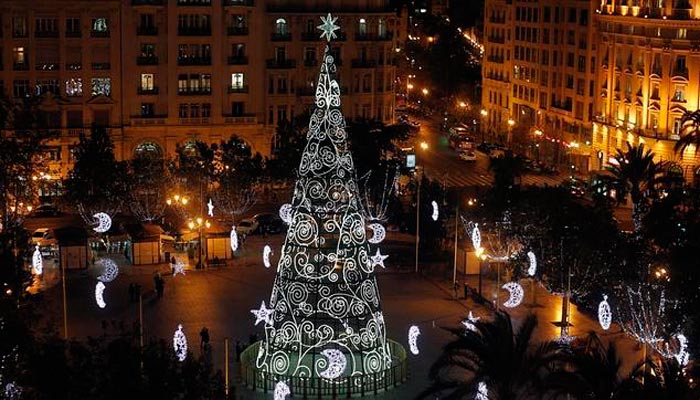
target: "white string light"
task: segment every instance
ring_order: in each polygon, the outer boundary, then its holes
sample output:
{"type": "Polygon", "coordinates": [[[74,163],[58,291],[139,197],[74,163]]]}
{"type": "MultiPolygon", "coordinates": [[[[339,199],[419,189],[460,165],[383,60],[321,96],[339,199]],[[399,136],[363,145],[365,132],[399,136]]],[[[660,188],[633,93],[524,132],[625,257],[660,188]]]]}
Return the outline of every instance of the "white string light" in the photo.
{"type": "Polygon", "coordinates": [[[284,381],[280,381],[276,383],[274,391],[274,400],[285,400],[288,395],[290,394],[290,389],[287,384],[284,381]]]}
{"type": "Polygon", "coordinates": [[[291,221],[292,209],[292,205],[288,203],[284,203],[280,208],[279,211],[279,215],[283,222],[290,225],[291,221]]]}
{"type": "Polygon", "coordinates": [[[431,203],[433,208],[432,217],[433,221],[437,221],[437,220],[439,216],[439,209],[438,204],[436,201],[432,201],[431,203]]]}
{"type": "Polygon", "coordinates": [[[182,325],[180,323],[177,329],[174,334],[173,339],[173,346],[176,357],[181,362],[185,360],[187,356],[188,346],[187,339],[182,329],[182,325]]]}
{"type": "Polygon", "coordinates": [[[264,265],[266,268],[270,268],[271,264],[270,259],[271,254],[272,256],[272,251],[270,246],[269,245],[265,245],[263,251],[263,261],[264,265]]]}
{"type": "Polygon", "coordinates": [[[475,323],[480,320],[480,317],[475,317],[472,312],[471,310],[470,310],[467,318],[461,321],[462,325],[468,330],[473,332],[477,332],[477,327],[476,329],[475,323]]]}
{"type": "Polygon", "coordinates": [[[230,234],[230,246],[232,251],[235,252],[238,248],[238,238],[236,230],[235,225],[233,225],[230,234]]]}
{"type": "Polygon", "coordinates": [[[116,279],[119,273],[119,269],[116,263],[112,259],[108,258],[101,258],[95,261],[95,265],[101,267],[103,271],[102,274],[97,277],[97,280],[106,283],[110,282],[116,279]]]}
{"type": "Polygon", "coordinates": [[[213,214],[214,206],[211,198],[210,198],[207,204],[208,210],[208,216],[212,217],[214,216],[213,214]]]}
{"type": "Polygon", "coordinates": [[[32,256],[32,265],[34,274],[39,275],[43,274],[43,261],[41,251],[40,253],[39,245],[36,245],[35,249],[32,256]]]}
{"type": "Polygon", "coordinates": [[[409,329],[408,334],[408,338],[409,350],[410,350],[412,354],[417,355],[419,354],[419,349],[417,345],[417,339],[418,337],[421,333],[419,327],[415,325],[412,325],[409,329]]]}
{"type": "Polygon", "coordinates": [[[268,309],[263,301],[259,309],[251,309],[250,311],[256,318],[255,325],[257,326],[259,322],[263,321],[267,324],[272,324],[272,316],[275,309],[268,309]]]}
{"type": "Polygon", "coordinates": [[[687,351],[688,345],[688,341],[685,335],[681,333],[674,336],[678,342],[679,348],[678,352],[674,356],[674,357],[680,366],[684,367],[688,364],[689,360],[689,352],[687,351]]]}
{"type": "Polygon", "coordinates": [[[607,295],[603,295],[603,300],[599,303],[598,312],[598,319],[599,323],[604,330],[608,330],[611,326],[612,316],[611,307],[607,301],[608,297],[607,295]]]}
{"type": "Polygon", "coordinates": [[[327,358],[327,368],[324,370],[319,372],[319,376],[323,378],[330,379],[334,379],[340,377],[345,370],[347,365],[347,360],[345,356],[342,351],[335,349],[325,349],[320,353],[327,358]]]}
{"type": "Polygon", "coordinates": [[[527,272],[529,276],[533,276],[536,274],[537,268],[537,260],[535,255],[532,251],[528,251],[527,255],[529,262],[529,266],[527,272]]]}
{"type": "Polygon", "coordinates": [[[524,296],[524,290],[520,284],[516,282],[508,282],[501,287],[509,292],[509,297],[507,301],[503,305],[504,307],[511,308],[517,307],[522,301],[524,296]]]}
{"type": "Polygon", "coordinates": [[[475,400],[489,400],[488,392],[488,388],[485,382],[481,381],[478,384],[477,393],[475,397],[475,400]]]}
{"type": "Polygon", "coordinates": [[[382,267],[382,268],[386,268],[384,264],[384,260],[389,257],[387,256],[389,255],[383,255],[380,253],[380,249],[378,248],[375,255],[371,257],[372,267],[374,267],[378,265],[382,267]]]}
{"type": "Polygon", "coordinates": [[[96,220],[97,226],[92,229],[99,233],[103,233],[109,231],[112,225],[112,221],[111,217],[107,214],[103,212],[100,212],[93,215],[96,220]]]}
{"type": "Polygon", "coordinates": [[[475,224],[471,234],[471,238],[474,249],[478,249],[481,248],[481,236],[480,231],[478,227],[478,224],[475,224]]]}
{"type": "Polygon", "coordinates": [[[98,306],[102,309],[106,308],[106,304],[104,300],[104,294],[105,286],[103,282],[97,282],[95,289],[95,299],[98,306]]]}
{"type": "Polygon", "coordinates": [[[384,227],[379,223],[372,223],[367,226],[372,230],[372,236],[366,240],[370,243],[375,244],[382,242],[385,239],[386,231],[384,227]]]}

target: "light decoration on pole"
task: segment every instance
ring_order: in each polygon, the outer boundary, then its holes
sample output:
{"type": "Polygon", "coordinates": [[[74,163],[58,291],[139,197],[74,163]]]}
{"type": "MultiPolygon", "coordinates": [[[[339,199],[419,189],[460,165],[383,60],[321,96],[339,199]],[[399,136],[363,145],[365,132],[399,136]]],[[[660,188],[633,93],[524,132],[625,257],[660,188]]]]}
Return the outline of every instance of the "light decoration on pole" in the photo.
{"type": "Polygon", "coordinates": [[[517,282],[508,282],[501,287],[509,292],[509,297],[505,303],[503,303],[503,307],[512,308],[516,307],[521,304],[524,296],[524,290],[522,286],[517,282]]]}
{"type": "Polygon", "coordinates": [[[117,278],[119,271],[119,269],[115,261],[109,258],[101,258],[95,261],[95,265],[101,267],[103,273],[97,277],[98,281],[106,283],[111,282],[117,278]]]}
{"type": "Polygon", "coordinates": [[[34,274],[39,275],[43,274],[43,261],[41,252],[39,248],[39,245],[36,245],[35,249],[32,256],[32,265],[34,274]]]}
{"type": "Polygon", "coordinates": [[[285,400],[287,396],[291,393],[290,390],[289,386],[284,381],[280,381],[276,383],[274,391],[274,400],[285,400]]]}
{"type": "Polygon", "coordinates": [[[471,234],[471,238],[472,244],[475,250],[481,248],[481,235],[480,231],[478,227],[478,223],[477,222],[472,230],[471,234]]]}
{"type": "Polygon", "coordinates": [[[431,202],[433,210],[432,214],[431,218],[432,216],[433,221],[437,221],[439,216],[439,207],[437,202],[435,201],[433,201],[431,202]]]}
{"type": "Polygon", "coordinates": [[[103,309],[106,307],[106,303],[104,300],[104,294],[105,286],[103,282],[97,282],[95,289],[95,299],[97,304],[99,308],[103,309]]]}
{"type": "Polygon", "coordinates": [[[381,242],[385,239],[386,233],[384,226],[379,223],[372,223],[367,226],[372,230],[372,236],[366,240],[373,244],[377,244],[381,242]]]}
{"type": "MultiPolygon", "coordinates": [[[[335,379],[341,376],[345,370],[347,366],[347,359],[343,353],[343,352],[337,349],[324,349],[321,353],[327,360],[327,368],[324,370],[319,370],[318,375],[323,378],[330,379],[335,379]]],[[[320,366],[323,368],[323,365],[320,366]]]]}
{"type": "Polygon", "coordinates": [[[477,332],[477,327],[476,329],[475,323],[480,320],[480,317],[476,317],[474,316],[472,311],[470,310],[467,318],[461,321],[462,325],[466,328],[465,329],[473,332],[477,332]]]}
{"type": "Polygon", "coordinates": [[[237,251],[238,247],[238,238],[235,225],[233,225],[230,234],[230,245],[231,249],[233,252],[237,251]]]}
{"type": "Polygon", "coordinates": [[[186,336],[184,332],[183,333],[183,328],[181,324],[178,324],[178,327],[174,334],[173,339],[173,348],[177,359],[181,362],[185,360],[187,356],[188,349],[188,345],[186,336]]]}
{"type": "MultiPolygon", "coordinates": [[[[679,333],[674,336],[678,343],[678,350],[673,356],[681,367],[685,367],[689,361],[689,352],[687,351],[688,345],[688,341],[686,337],[683,333],[679,333]]],[[[670,352],[667,347],[667,351],[670,352]]]]}
{"type": "Polygon", "coordinates": [[[529,266],[527,271],[528,275],[532,277],[536,274],[537,268],[537,260],[535,255],[532,251],[528,251],[527,255],[529,262],[529,266]]]}
{"type": "Polygon", "coordinates": [[[412,354],[417,355],[419,354],[419,349],[417,345],[417,341],[418,337],[421,333],[419,327],[415,325],[413,325],[409,328],[408,335],[408,339],[409,349],[412,354]]]}
{"type": "Polygon", "coordinates": [[[607,295],[603,295],[603,300],[599,303],[598,312],[598,320],[603,330],[607,330],[610,328],[612,320],[612,314],[610,305],[607,301],[608,297],[607,295]]]}
{"type": "Polygon", "coordinates": [[[96,226],[92,229],[96,232],[101,233],[108,232],[112,225],[112,220],[108,213],[100,212],[93,215],[96,221],[95,222],[96,226]]]}
{"type": "Polygon", "coordinates": [[[479,381],[477,389],[477,393],[475,397],[475,400],[489,400],[488,392],[488,388],[485,382],[481,381],[479,381]]]}
{"type": "Polygon", "coordinates": [[[271,264],[270,259],[271,254],[272,256],[272,251],[270,246],[269,245],[265,245],[263,251],[263,261],[264,265],[266,268],[270,268],[271,264]]]}
{"type": "MultiPolygon", "coordinates": [[[[321,364],[327,362],[322,352],[329,348],[341,350],[347,360],[345,372],[334,381],[340,385],[381,380],[394,361],[390,349],[398,344],[388,341],[383,318],[374,317],[382,310],[374,268],[385,258],[380,252],[372,262],[364,214],[353,161],[348,144],[344,118],[341,111],[341,88],[336,79],[336,68],[330,45],[326,45],[322,58],[305,144],[291,201],[280,209],[280,218],[289,224],[277,266],[277,273],[269,300],[270,311],[263,304],[260,309],[250,311],[256,316],[256,323],[264,321],[264,339],[257,346],[258,357],[249,366],[259,373],[288,378],[287,382],[301,382],[299,378],[320,378],[321,364]]],[[[323,19],[324,36],[331,38],[336,27],[331,16],[323,19]]]]}
{"type": "Polygon", "coordinates": [[[381,266],[382,268],[386,268],[384,264],[384,260],[389,257],[387,256],[389,255],[383,255],[380,253],[380,249],[378,248],[375,255],[371,257],[371,259],[372,267],[377,266],[381,266]]]}
{"type": "Polygon", "coordinates": [[[208,216],[212,217],[214,216],[213,214],[214,206],[211,198],[210,198],[207,204],[208,210],[208,216]]]}
{"type": "Polygon", "coordinates": [[[173,266],[173,276],[175,276],[178,274],[185,275],[185,265],[183,261],[179,259],[175,259],[177,260],[173,266]]]}

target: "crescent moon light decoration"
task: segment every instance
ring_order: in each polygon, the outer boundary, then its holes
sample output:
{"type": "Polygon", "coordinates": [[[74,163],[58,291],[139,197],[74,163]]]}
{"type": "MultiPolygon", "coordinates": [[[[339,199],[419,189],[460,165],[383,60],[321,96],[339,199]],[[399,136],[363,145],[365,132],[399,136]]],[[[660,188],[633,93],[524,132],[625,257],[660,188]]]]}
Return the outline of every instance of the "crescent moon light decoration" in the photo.
{"type": "Polygon", "coordinates": [[[333,379],[337,378],[342,375],[346,368],[347,364],[347,360],[344,354],[340,350],[334,349],[325,349],[320,353],[327,358],[327,362],[328,366],[324,371],[319,372],[319,376],[323,378],[329,379],[333,379]]]}
{"type": "Polygon", "coordinates": [[[431,203],[433,208],[432,217],[433,221],[437,221],[437,220],[439,216],[439,209],[438,205],[436,201],[432,201],[431,203]]]}
{"type": "Polygon", "coordinates": [[[377,223],[372,223],[367,226],[372,230],[373,234],[371,237],[366,240],[370,243],[375,244],[382,242],[385,238],[386,234],[386,230],[381,224],[377,223]]]}
{"type": "Polygon", "coordinates": [[[472,231],[471,236],[471,238],[474,249],[477,249],[481,248],[481,236],[480,231],[478,227],[478,224],[475,224],[475,226],[472,231]]]}
{"type": "Polygon", "coordinates": [[[108,231],[111,227],[112,223],[112,219],[107,213],[100,212],[93,215],[97,222],[97,226],[92,229],[99,233],[103,233],[108,231]]]}
{"type": "Polygon", "coordinates": [[[235,227],[235,225],[233,225],[230,234],[230,246],[232,251],[235,252],[238,248],[238,238],[237,233],[235,227]]]}
{"type": "Polygon", "coordinates": [[[97,305],[102,309],[106,308],[106,304],[104,300],[103,293],[105,289],[105,286],[103,282],[99,282],[96,284],[95,291],[95,297],[97,305]]]}
{"type": "Polygon", "coordinates": [[[524,296],[524,291],[522,287],[519,283],[515,282],[508,282],[501,287],[508,291],[510,295],[507,301],[503,305],[504,307],[511,308],[517,307],[522,301],[524,296]]]}
{"type": "Polygon", "coordinates": [[[475,397],[475,400],[489,400],[488,393],[488,388],[485,382],[482,381],[478,383],[477,393],[475,397]]]}
{"type": "Polygon", "coordinates": [[[43,272],[43,261],[41,253],[37,244],[36,246],[32,256],[32,264],[33,270],[35,275],[41,275],[43,272]]]}
{"type": "Polygon", "coordinates": [[[119,270],[117,265],[112,259],[106,258],[102,258],[95,261],[95,265],[102,267],[103,273],[97,277],[97,280],[106,283],[113,281],[118,276],[119,270]]]}
{"type": "Polygon", "coordinates": [[[272,251],[270,246],[269,245],[265,245],[263,251],[263,262],[266,268],[270,268],[271,264],[270,259],[271,254],[272,256],[272,251]]]}
{"type": "Polygon", "coordinates": [[[177,329],[174,334],[173,339],[173,346],[175,354],[179,361],[181,362],[185,360],[187,356],[187,352],[188,348],[187,339],[182,329],[182,325],[179,324],[177,329]]]}
{"type": "Polygon", "coordinates": [[[284,203],[280,208],[279,211],[279,215],[283,222],[287,223],[285,224],[290,224],[292,217],[291,218],[292,212],[292,205],[288,203],[284,203]]]}
{"type": "Polygon", "coordinates": [[[283,381],[279,381],[275,386],[274,393],[274,400],[285,400],[286,398],[290,393],[290,389],[287,384],[283,381]]]}
{"type": "Polygon", "coordinates": [[[529,276],[533,276],[536,274],[537,266],[537,262],[535,254],[531,251],[528,251],[527,256],[529,260],[529,267],[527,271],[527,272],[529,276]]]}
{"type": "Polygon", "coordinates": [[[413,325],[409,328],[408,337],[409,348],[412,354],[417,355],[419,354],[419,349],[417,345],[417,339],[420,334],[420,330],[417,326],[413,325]]]}
{"type": "Polygon", "coordinates": [[[607,330],[610,328],[612,319],[611,307],[607,301],[608,296],[603,294],[603,301],[599,302],[598,313],[598,320],[603,330],[607,330]]]}

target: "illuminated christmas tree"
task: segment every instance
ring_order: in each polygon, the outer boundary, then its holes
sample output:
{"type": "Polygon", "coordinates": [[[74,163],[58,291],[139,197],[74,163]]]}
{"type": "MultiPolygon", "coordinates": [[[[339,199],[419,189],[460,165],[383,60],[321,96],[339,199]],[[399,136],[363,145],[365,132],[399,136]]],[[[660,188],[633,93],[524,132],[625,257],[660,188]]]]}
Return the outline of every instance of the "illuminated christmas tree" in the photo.
{"type": "MultiPolygon", "coordinates": [[[[335,78],[336,69],[329,45],[326,44],[315,94],[315,106],[311,114],[306,144],[301,160],[293,196],[290,222],[278,265],[276,277],[269,302],[270,309],[253,310],[258,322],[265,322],[265,336],[258,351],[256,368],[278,376],[312,377],[340,381],[346,378],[377,374],[391,367],[392,357],[381,307],[374,267],[383,264],[384,256],[371,250],[367,239],[365,221],[352,158],[348,146],[344,118],[341,112],[340,88],[335,78]]],[[[338,28],[330,15],[321,18],[324,24],[319,27],[330,42],[338,28]]]]}

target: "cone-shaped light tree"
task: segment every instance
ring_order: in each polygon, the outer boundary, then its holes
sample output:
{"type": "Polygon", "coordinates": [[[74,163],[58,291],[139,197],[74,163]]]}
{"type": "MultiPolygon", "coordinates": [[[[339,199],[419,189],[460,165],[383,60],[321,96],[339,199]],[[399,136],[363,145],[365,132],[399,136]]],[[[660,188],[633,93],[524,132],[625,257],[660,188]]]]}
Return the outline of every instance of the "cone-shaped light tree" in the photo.
{"type": "MultiPolygon", "coordinates": [[[[298,170],[298,177],[293,194],[291,220],[282,250],[269,303],[272,313],[265,321],[265,336],[259,349],[256,363],[257,368],[276,375],[340,379],[372,374],[388,369],[392,362],[374,269],[382,263],[384,256],[370,252],[353,161],[348,148],[344,117],[341,112],[340,88],[335,78],[336,67],[327,44],[323,57],[315,95],[315,106],[311,114],[306,144],[298,170]]],[[[337,27],[329,14],[320,27],[330,42],[337,27]]]]}

